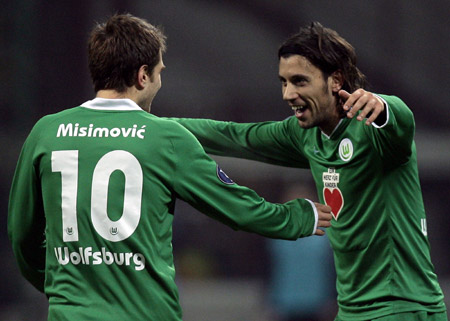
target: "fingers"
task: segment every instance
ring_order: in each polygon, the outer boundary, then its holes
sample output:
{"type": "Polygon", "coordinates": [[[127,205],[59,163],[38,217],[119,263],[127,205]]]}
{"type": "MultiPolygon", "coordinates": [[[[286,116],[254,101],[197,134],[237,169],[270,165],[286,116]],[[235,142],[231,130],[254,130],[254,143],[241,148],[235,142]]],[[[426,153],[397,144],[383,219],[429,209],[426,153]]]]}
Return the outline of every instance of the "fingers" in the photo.
{"type": "Polygon", "coordinates": [[[322,211],[326,213],[331,213],[331,207],[327,205],[325,205],[321,203],[314,202],[314,204],[318,210],[322,211]]]}
{"type": "Polygon", "coordinates": [[[351,94],[343,90],[339,91],[339,94],[341,98],[345,99],[344,108],[343,106],[344,111],[347,111],[347,117],[352,118],[360,112],[356,119],[361,122],[363,119],[367,118],[365,124],[369,125],[376,120],[380,113],[384,111],[384,103],[376,96],[372,93],[361,89],[359,89],[351,94]]]}
{"type": "Polygon", "coordinates": [[[385,109],[383,101],[376,96],[374,94],[373,97],[370,101],[372,111],[370,115],[369,112],[362,115],[365,110],[358,116],[362,116],[361,120],[367,117],[366,124],[367,125],[369,125],[373,123],[385,109]]]}
{"type": "Polygon", "coordinates": [[[348,111],[347,116],[351,119],[361,107],[361,103],[355,104],[360,100],[363,95],[365,91],[361,89],[357,90],[351,94],[347,92],[344,90],[340,90],[339,93],[340,97],[345,100],[343,108],[346,111],[348,111]]]}
{"type": "MultiPolygon", "coordinates": [[[[331,207],[319,203],[315,203],[316,208],[318,212],[318,222],[317,226],[323,228],[327,228],[331,226],[332,215],[331,212],[331,207]]],[[[314,234],[320,236],[325,234],[325,231],[321,230],[322,229],[317,228],[314,234]]]]}
{"type": "Polygon", "coordinates": [[[366,124],[369,125],[376,119],[384,107],[382,102],[378,99],[372,94],[367,92],[356,102],[355,106],[357,106],[357,110],[361,109],[361,113],[357,116],[357,120],[361,121],[367,117],[366,124]]]}
{"type": "Polygon", "coordinates": [[[340,90],[338,93],[340,97],[344,100],[346,100],[350,97],[350,93],[348,93],[348,92],[344,90],[340,90]]]}
{"type": "Polygon", "coordinates": [[[321,236],[325,235],[325,231],[324,231],[320,229],[316,229],[315,233],[313,234],[316,235],[321,236]]]}
{"type": "Polygon", "coordinates": [[[318,213],[318,226],[321,227],[327,227],[331,226],[332,215],[331,212],[331,207],[329,206],[318,203],[315,203],[318,213]]]}

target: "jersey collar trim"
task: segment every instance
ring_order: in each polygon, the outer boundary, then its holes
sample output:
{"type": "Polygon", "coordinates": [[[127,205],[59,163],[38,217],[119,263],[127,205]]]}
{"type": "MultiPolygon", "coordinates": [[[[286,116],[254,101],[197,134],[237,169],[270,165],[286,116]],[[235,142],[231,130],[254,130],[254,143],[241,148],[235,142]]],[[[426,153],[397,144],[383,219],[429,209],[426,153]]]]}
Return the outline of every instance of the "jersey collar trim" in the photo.
{"type": "Polygon", "coordinates": [[[81,107],[92,109],[101,110],[115,110],[115,111],[119,110],[123,111],[138,110],[142,110],[135,102],[130,99],[113,99],[99,98],[95,98],[82,104],[81,103],[81,107]]]}

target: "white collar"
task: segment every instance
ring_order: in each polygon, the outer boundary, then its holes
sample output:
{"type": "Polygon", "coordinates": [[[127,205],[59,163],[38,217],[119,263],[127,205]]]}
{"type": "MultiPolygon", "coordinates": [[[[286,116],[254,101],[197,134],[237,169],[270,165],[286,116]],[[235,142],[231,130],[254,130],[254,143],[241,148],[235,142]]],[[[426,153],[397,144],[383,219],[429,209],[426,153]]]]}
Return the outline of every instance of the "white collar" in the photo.
{"type": "Polygon", "coordinates": [[[82,107],[99,110],[114,110],[127,111],[134,110],[143,110],[132,100],[127,98],[123,99],[114,99],[98,98],[98,97],[81,104],[81,108],[82,107]]]}

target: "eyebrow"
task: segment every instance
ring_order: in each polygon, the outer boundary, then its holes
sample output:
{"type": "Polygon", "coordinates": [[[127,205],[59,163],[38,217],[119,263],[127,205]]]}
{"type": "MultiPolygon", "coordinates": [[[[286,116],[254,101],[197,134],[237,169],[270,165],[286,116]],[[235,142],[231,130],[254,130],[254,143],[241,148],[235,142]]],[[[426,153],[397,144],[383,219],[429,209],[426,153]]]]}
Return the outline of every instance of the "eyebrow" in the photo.
{"type": "Polygon", "coordinates": [[[296,74],[292,76],[291,75],[290,79],[295,80],[304,80],[309,81],[311,78],[305,75],[301,74],[296,74]]]}
{"type": "MultiPolygon", "coordinates": [[[[301,80],[310,81],[311,79],[312,78],[303,74],[294,74],[287,78],[290,79],[292,81],[296,81],[301,80]]],[[[282,81],[286,81],[286,79],[280,75],[278,75],[279,80],[282,81]]]]}

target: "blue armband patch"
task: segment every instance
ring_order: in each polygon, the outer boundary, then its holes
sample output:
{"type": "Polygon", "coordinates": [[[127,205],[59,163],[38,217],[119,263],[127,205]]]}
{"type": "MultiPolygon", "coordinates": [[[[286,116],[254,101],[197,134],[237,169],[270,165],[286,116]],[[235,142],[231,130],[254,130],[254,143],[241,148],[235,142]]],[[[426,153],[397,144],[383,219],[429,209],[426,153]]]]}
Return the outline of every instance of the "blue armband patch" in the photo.
{"type": "Polygon", "coordinates": [[[220,180],[221,181],[226,184],[234,184],[234,181],[229,178],[221,168],[217,165],[217,175],[220,180]]]}

